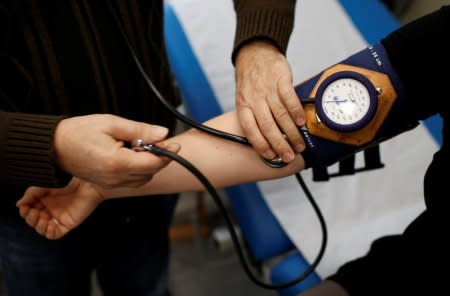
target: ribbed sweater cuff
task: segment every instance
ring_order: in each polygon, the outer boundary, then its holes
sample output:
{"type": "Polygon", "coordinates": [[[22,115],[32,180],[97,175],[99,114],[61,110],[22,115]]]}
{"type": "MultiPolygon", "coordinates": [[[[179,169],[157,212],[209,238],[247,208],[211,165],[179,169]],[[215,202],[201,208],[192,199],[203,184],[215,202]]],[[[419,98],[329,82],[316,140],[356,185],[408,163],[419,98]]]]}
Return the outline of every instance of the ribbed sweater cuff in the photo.
{"type": "Polygon", "coordinates": [[[64,185],[70,180],[70,176],[64,172],[57,166],[53,142],[54,131],[59,121],[65,117],[59,116],[48,116],[17,113],[9,113],[8,116],[6,131],[6,144],[4,154],[5,167],[2,171],[6,173],[5,178],[9,184],[24,185],[32,185],[50,187],[58,187],[64,185]]]}
{"type": "Polygon", "coordinates": [[[238,13],[237,20],[237,27],[233,52],[232,55],[232,62],[235,63],[236,56],[240,48],[251,41],[258,40],[267,40],[271,42],[279,49],[281,53],[286,54],[288,42],[293,28],[294,16],[293,11],[285,9],[276,10],[263,8],[259,9],[251,9],[238,13]]]}

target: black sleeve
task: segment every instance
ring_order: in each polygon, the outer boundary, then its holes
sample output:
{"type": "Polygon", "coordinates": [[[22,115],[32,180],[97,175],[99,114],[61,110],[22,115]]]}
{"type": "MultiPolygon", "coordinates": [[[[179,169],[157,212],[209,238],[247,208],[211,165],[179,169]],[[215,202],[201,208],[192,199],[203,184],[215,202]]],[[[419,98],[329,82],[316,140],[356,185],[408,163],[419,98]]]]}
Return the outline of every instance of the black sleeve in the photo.
{"type": "Polygon", "coordinates": [[[401,78],[408,93],[408,97],[414,101],[413,112],[416,119],[422,120],[436,113],[443,113],[448,114],[449,105],[441,96],[447,92],[446,89],[450,82],[450,76],[448,72],[450,68],[450,53],[447,45],[450,35],[450,6],[445,6],[440,9],[432,13],[414,21],[393,32],[382,41],[391,62],[401,78]]]}
{"type": "Polygon", "coordinates": [[[408,227],[402,235],[385,236],[375,241],[367,255],[352,261],[342,266],[335,275],[327,278],[337,282],[346,289],[351,296],[390,295],[440,295],[442,291],[446,290],[448,285],[445,271],[439,272],[435,269],[441,264],[448,263],[449,244],[447,239],[443,239],[448,230],[444,221],[426,210],[412,223],[408,227]]]}
{"type": "Polygon", "coordinates": [[[450,53],[446,44],[450,36],[450,7],[447,6],[402,27],[382,40],[390,60],[400,77],[413,104],[414,119],[424,119],[439,112],[444,118],[444,146],[436,153],[425,177],[424,195],[427,209],[409,225],[403,234],[383,237],[375,241],[366,255],[345,264],[333,275],[329,277],[343,286],[351,296],[364,295],[438,295],[448,289],[448,272],[438,272],[439,265],[446,266],[450,260],[449,256],[450,244],[446,238],[449,222],[448,215],[449,203],[446,192],[448,191],[448,149],[444,149],[446,136],[445,127],[449,114],[449,97],[447,89],[450,82],[448,72],[450,68],[450,53]]]}

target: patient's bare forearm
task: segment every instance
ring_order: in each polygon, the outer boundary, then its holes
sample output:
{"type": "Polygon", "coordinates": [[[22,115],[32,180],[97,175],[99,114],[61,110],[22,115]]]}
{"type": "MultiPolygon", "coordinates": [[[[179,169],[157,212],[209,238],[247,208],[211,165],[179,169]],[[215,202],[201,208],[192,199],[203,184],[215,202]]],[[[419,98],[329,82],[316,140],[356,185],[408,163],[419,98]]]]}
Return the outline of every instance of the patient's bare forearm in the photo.
{"type": "MultiPolygon", "coordinates": [[[[298,172],[304,168],[304,163],[301,156],[297,155],[295,161],[282,168],[272,168],[266,165],[254,149],[250,147],[213,136],[197,130],[191,130],[169,139],[160,144],[163,146],[172,143],[178,143],[182,146],[179,155],[186,159],[199,169],[215,187],[220,188],[243,183],[278,178],[298,172]]],[[[151,181],[139,189],[127,189],[113,190],[105,192],[106,197],[119,197],[133,195],[157,194],[204,190],[203,186],[196,177],[178,163],[173,161],[164,169],[155,175],[151,181]]],[[[215,118],[205,123],[208,126],[234,134],[243,135],[237,116],[233,111],[215,118]]]]}

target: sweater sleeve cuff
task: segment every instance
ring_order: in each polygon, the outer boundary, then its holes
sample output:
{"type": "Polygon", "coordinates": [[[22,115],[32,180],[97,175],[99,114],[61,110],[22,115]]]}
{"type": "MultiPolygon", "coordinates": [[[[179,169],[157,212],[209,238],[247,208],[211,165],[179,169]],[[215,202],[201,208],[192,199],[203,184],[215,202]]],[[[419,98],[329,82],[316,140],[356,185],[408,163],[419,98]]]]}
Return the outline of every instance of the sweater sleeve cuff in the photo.
{"type": "Polygon", "coordinates": [[[7,117],[5,129],[5,145],[3,153],[4,169],[1,171],[6,175],[1,178],[8,184],[50,187],[61,187],[68,183],[71,177],[70,175],[60,169],[57,165],[53,142],[53,138],[55,129],[60,120],[64,118],[63,116],[55,116],[37,115],[18,113],[7,113],[7,117]]]}
{"type": "Polygon", "coordinates": [[[286,54],[288,42],[293,28],[294,16],[293,10],[285,9],[274,10],[270,9],[261,8],[259,9],[246,10],[237,14],[237,23],[235,37],[234,47],[232,55],[232,62],[235,63],[236,55],[241,47],[255,40],[266,40],[273,43],[280,51],[281,53],[286,54]]]}

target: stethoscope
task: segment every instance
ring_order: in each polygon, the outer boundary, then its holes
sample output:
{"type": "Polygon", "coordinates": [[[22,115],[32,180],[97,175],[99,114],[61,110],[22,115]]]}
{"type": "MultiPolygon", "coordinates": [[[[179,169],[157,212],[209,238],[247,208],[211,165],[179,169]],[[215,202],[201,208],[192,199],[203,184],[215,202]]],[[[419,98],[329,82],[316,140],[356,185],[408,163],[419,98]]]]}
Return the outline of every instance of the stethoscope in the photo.
{"type": "MultiPolygon", "coordinates": [[[[157,155],[167,157],[177,162],[192,173],[203,185],[215,202],[224,218],[231,237],[232,241],[240,262],[248,276],[255,284],[267,289],[281,289],[290,287],[302,281],[314,271],[324,254],[327,242],[327,230],[324,218],[318,206],[299,172],[295,174],[296,178],[317,215],[322,231],[322,242],[318,253],[315,259],[305,271],[294,279],[280,284],[272,284],[261,280],[251,268],[250,260],[245,252],[234,227],[231,216],[216,190],[206,177],[193,165],[188,161],[177,154],[156,145],[144,143],[141,139],[137,139],[136,143],[132,143],[132,148],[136,151],[144,151],[157,155]]],[[[155,86],[145,71],[130,42],[118,16],[110,1],[107,1],[109,9],[129,51],[130,54],[142,77],[159,101],[179,120],[192,127],[207,133],[213,135],[251,147],[251,145],[246,138],[215,129],[198,123],[181,113],[164,98],[155,86]]],[[[286,165],[279,156],[272,160],[261,158],[268,166],[275,168],[280,168],[286,165]]]]}

